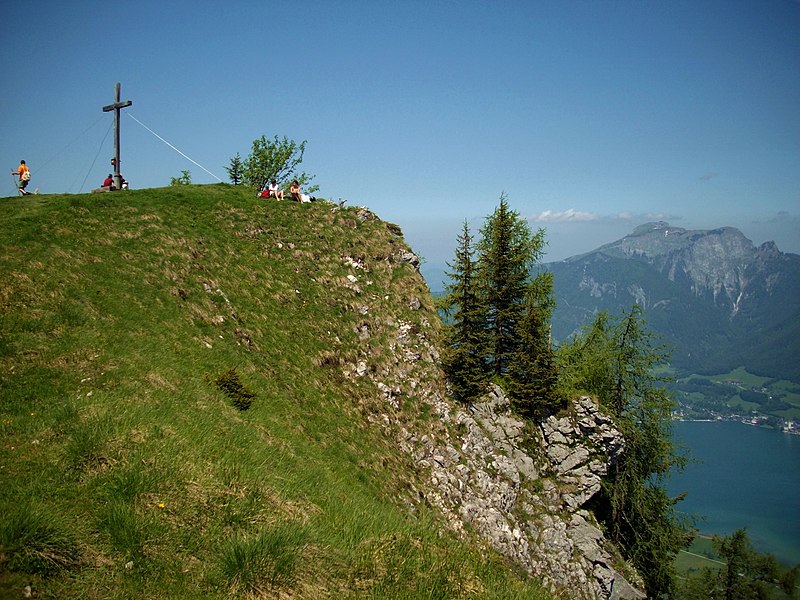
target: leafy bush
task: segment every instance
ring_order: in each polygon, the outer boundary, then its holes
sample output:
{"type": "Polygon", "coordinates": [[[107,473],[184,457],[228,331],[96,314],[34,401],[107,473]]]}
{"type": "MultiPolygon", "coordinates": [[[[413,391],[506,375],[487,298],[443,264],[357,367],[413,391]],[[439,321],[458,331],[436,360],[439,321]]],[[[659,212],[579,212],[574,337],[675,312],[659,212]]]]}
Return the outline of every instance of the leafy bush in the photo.
{"type": "Polygon", "coordinates": [[[191,184],[191,176],[190,171],[186,170],[182,170],[180,177],[170,177],[170,186],[183,185],[187,185],[191,184]]]}
{"type": "Polygon", "coordinates": [[[273,139],[268,139],[263,135],[252,142],[252,152],[243,162],[241,170],[242,181],[247,185],[256,189],[263,189],[267,183],[274,179],[280,184],[295,178],[302,187],[307,187],[308,194],[318,189],[317,185],[307,186],[315,176],[297,170],[302,162],[306,144],[305,140],[299,143],[289,139],[285,135],[281,140],[276,134],[273,139]]]}

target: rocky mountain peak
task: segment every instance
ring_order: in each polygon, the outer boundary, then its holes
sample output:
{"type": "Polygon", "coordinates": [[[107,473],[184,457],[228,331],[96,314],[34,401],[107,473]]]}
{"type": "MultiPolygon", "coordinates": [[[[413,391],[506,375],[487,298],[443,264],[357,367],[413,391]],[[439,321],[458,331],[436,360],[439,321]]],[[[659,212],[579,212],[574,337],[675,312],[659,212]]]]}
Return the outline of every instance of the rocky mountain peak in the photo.
{"type": "Polygon", "coordinates": [[[696,296],[709,297],[715,305],[729,311],[731,317],[735,317],[740,311],[742,301],[746,300],[753,284],[763,278],[760,271],[770,268],[768,258],[776,258],[782,255],[773,242],[769,242],[757,248],[741,231],[732,227],[723,227],[710,230],[690,230],[671,226],[668,222],[661,221],[640,225],[630,234],[617,241],[601,247],[596,252],[619,258],[632,258],[644,261],[652,265],[674,282],[685,282],[696,296]]]}
{"type": "Polygon", "coordinates": [[[707,230],[689,230],[661,221],[641,225],[624,237],[590,252],[549,265],[554,274],[558,306],[554,315],[554,336],[564,339],[589,322],[599,310],[616,313],[636,303],[645,309],[648,322],[662,333],[673,349],[673,362],[692,369],[710,368],[723,369],[747,365],[758,372],[791,376],[798,371],[781,358],[797,345],[795,333],[800,312],[800,256],[780,251],[773,241],[757,246],[735,227],[723,227],[707,230]]]}

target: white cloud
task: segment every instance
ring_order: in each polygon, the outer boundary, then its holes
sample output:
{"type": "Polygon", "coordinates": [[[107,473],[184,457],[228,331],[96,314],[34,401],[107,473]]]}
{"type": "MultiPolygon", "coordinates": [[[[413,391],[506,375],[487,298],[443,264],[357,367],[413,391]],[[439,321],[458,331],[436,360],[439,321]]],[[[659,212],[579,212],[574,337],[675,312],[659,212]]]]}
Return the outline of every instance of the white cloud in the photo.
{"type": "Polygon", "coordinates": [[[579,222],[596,221],[601,218],[599,214],[582,211],[578,211],[571,208],[564,211],[557,211],[545,210],[537,215],[530,217],[532,221],[549,223],[562,222],[579,222]]]}

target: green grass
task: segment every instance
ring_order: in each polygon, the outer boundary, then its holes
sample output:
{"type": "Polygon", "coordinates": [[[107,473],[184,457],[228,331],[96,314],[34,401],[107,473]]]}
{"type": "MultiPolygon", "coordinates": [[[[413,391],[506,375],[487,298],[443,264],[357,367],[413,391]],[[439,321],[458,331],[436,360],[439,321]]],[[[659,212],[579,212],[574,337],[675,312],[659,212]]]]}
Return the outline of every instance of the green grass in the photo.
{"type": "Polygon", "coordinates": [[[694,572],[706,568],[717,570],[722,566],[718,556],[713,550],[710,536],[697,535],[693,540],[690,546],[677,554],[675,565],[678,573],[694,572]]]}
{"type": "MultiPolygon", "coordinates": [[[[256,200],[248,191],[227,185],[185,186],[100,195],[54,196],[5,200],[0,240],[0,597],[17,597],[28,582],[41,597],[160,598],[294,597],[308,598],[548,598],[537,582],[527,578],[474,540],[456,538],[410,491],[425,477],[367,417],[385,409],[372,381],[347,375],[347,368],[364,359],[377,374],[395,368],[388,346],[401,320],[437,335],[435,312],[422,278],[396,255],[407,247],[392,228],[351,208],[256,200]],[[422,310],[408,308],[413,296],[423,301],[422,310]],[[367,269],[354,269],[348,259],[360,260],[367,269]],[[366,342],[358,338],[365,325],[370,333],[366,342]]],[[[413,390],[405,390],[397,418],[412,427],[435,429],[437,422],[413,390]]],[[[418,376],[423,383],[439,376],[422,365],[418,376]]]]}

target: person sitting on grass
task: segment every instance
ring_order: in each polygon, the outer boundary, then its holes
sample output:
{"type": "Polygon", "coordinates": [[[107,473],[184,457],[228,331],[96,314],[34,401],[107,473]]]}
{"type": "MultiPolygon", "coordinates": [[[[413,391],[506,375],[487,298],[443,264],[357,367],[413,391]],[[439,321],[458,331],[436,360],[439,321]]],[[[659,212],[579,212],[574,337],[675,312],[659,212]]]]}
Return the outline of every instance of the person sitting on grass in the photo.
{"type": "Polygon", "coordinates": [[[316,198],[302,193],[301,191],[299,182],[297,180],[293,180],[290,189],[290,193],[291,199],[300,202],[312,202],[316,200],[316,198]]]}
{"type": "Polygon", "coordinates": [[[284,194],[283,190],[278,189],[276,179],[272,179],[269,185],[268,190],[268,197],[273,197],[279,200],[284,200],[284,194]]]}
{"type": "Polygon", "coordinates": [[[300,202],[301,198],[300,186],[298,180],[294,179],[292,182],[290,188],[290,196],[292,200],[300,202]]]}

